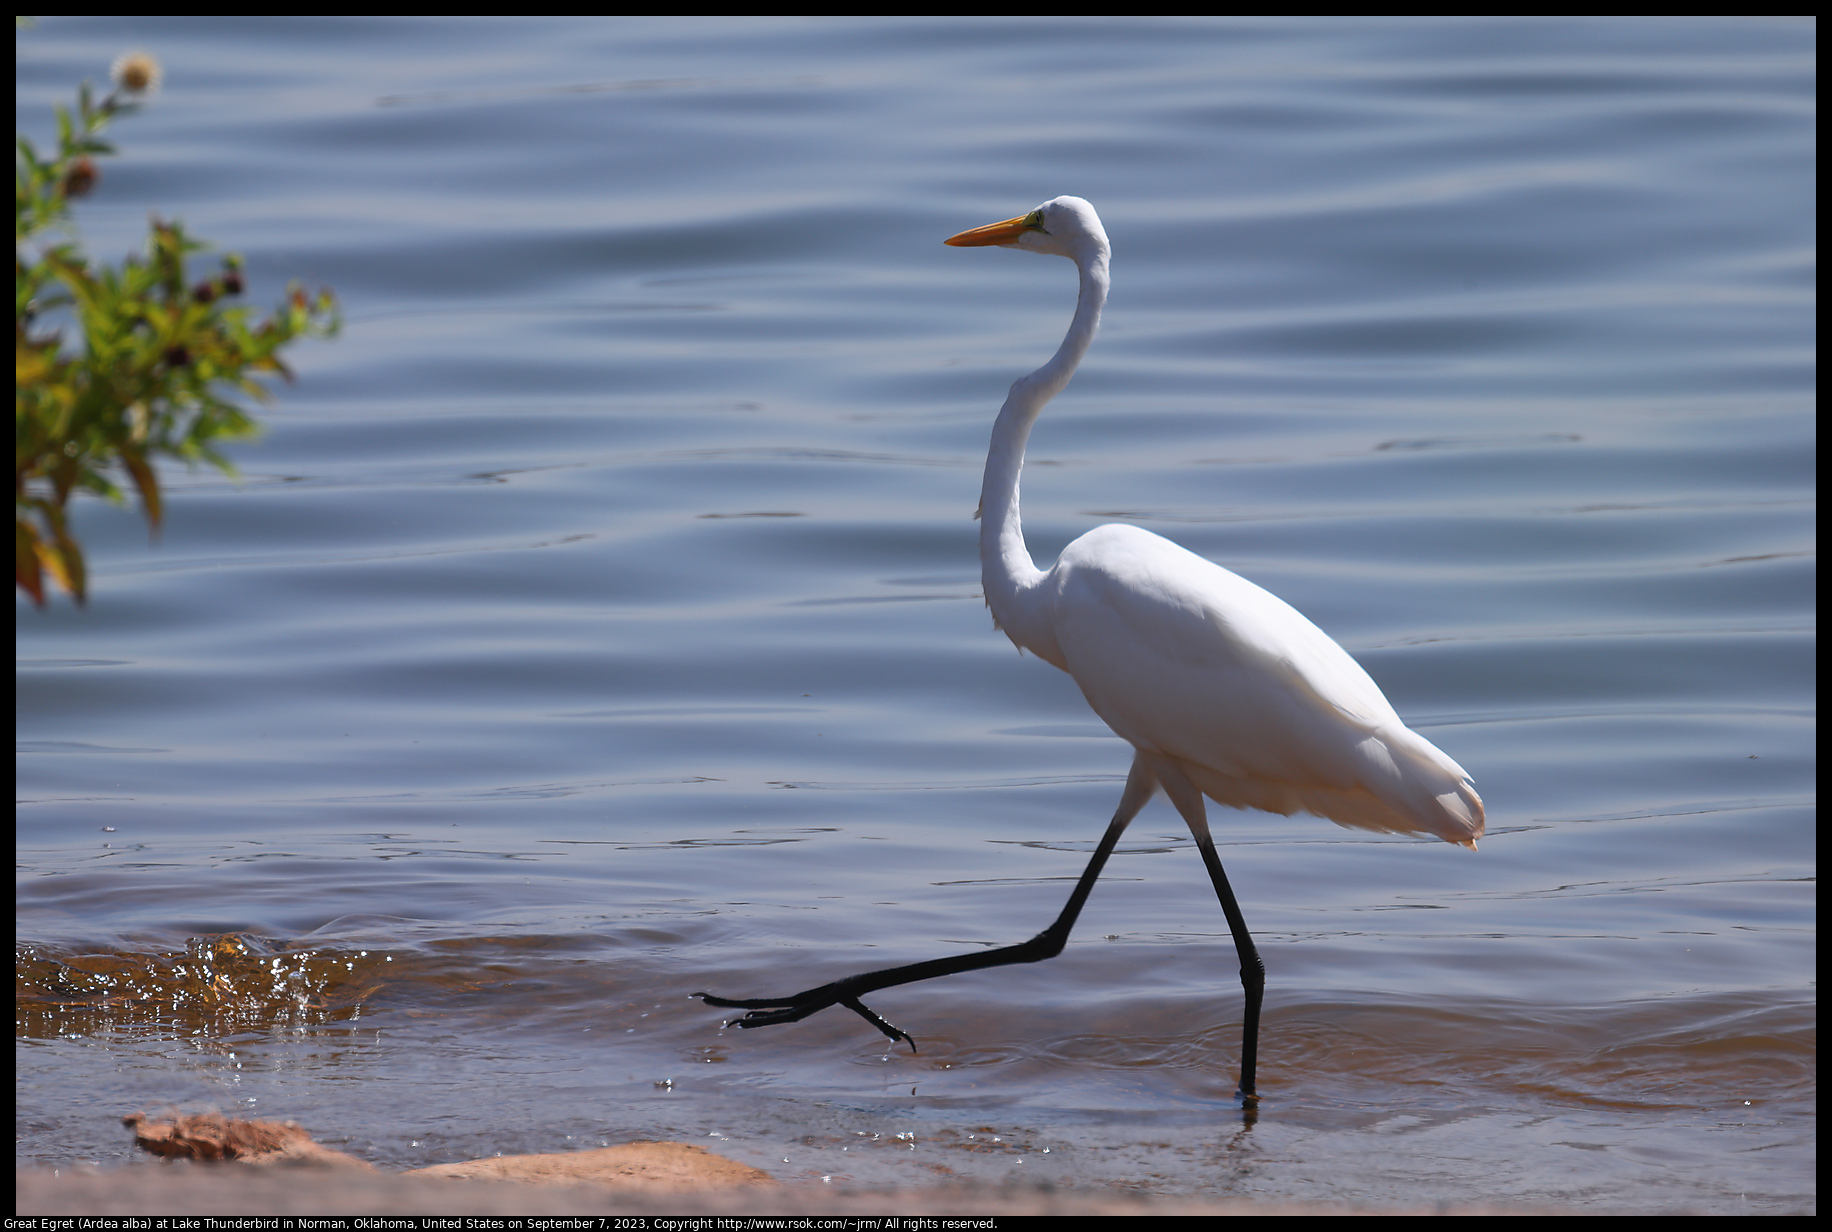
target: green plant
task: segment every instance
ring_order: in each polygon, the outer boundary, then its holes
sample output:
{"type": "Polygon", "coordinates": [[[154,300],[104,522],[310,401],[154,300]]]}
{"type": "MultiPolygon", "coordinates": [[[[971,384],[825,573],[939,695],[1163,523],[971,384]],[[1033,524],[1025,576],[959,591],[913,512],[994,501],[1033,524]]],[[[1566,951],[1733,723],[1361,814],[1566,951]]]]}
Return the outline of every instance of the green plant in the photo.
{"type": "Polygon", "coordinates": [[[76,242],[47,233],[73,233],[70,202],[89,193],[100,175],[93,159],[115,152],[98,136],[108,121],[139,109],[132,100],[157,86],[158,68],[149,56],[124,56],[115,66],[116,89],[98,104],[86,82],[79,90],[75,115],[59,106],[56,157],[43,158],[22,134],[18,140],[16,175],[16,584],[42,606],[49,576],[80,604],[87,590],[82,549],[69,524],[65,506],[76,491],[89,491],[119,503],[125,498],[113,475],[130,479],[151,532],[159,530],[163,510],[154,460],[205,461],[232,475],[235,469],[213,444],[256,434],[258,427],[237,401],[238,394],[265,402],[271,395],[253,377],[260,372],[292,379],[278,352],[300,336],[330,337],[340,325],[335,300],[327,290],[311,296],[294,283],[278,308],[258,321],[254,310],[229,303],[244,290],[240,259],[227,254],[215,276],[192,283],[186,259],[208,246],[187,236],[179,223],[152,218],[146,252],[115,267],[89,261],[76,242]]]}

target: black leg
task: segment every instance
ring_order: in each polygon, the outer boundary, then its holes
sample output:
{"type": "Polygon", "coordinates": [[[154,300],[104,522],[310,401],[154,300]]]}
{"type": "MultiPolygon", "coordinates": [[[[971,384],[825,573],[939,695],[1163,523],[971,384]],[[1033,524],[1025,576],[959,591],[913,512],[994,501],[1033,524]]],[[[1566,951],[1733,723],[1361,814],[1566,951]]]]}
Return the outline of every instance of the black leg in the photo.
{"type": "Polygon", "coordinates": [[[732,999],[698,993],[707,1004],[749,1010],[735,1025],[748,1028],[794,1022],[835,1004],[853,1010],[892,1040],[901,1039],[915,1049],[912,1038],[861,1004],[859,997],[881,989],[994,966],[1042,961],[1060,954],[1098,877],[1123,832],[1157,788],[1157,782],[1141,758],[1135,760],[1121,803],[1059,917],[1045,930],[1024,943],[978,953],[952,956],[853,976],[783,998],[732,999]]]}
{"type": "Polygon", "coordinates": [[[1174,763],[1152,760],[1136,755],[1119,807],[1057,921],[1027,942],[989,951],[926,961],[853,976],[783,998],[731,999],[697,993],[709,1005],[748,1010],[735,1024],[745,1029],[798,1021],[835,1004],[857,1013],[887,1037],[915,1045],[911,1037],[863,1005],[859,997],[881,989],[994,966],[1040,961],[1060,955],[1098,876],[1127,826],[1161,785],[1190,828],[1228,922],[1236,946],[1245,998],[1239,1096],[1248,1110],[1249,1124],[1258,1100],[1255,1086],[1258,1037],[1266,970],[1216,852],[1207,822],[1203,797],[1174,763]]]}
{"type": "Polygon", "coordinates": [[[1245,996],[1240,1081],[1237,1096],[1250,1107],[1257,1103],[1256,1080],[1257,1041],[1265,981],[1265,968],[1217,854],[1206,819],[1204,798],[1175,766],[1160,765],[1154,769],[1169,798],[1190,827],[1231,930],[1240,963],[1240,978],[1245,996]]]}

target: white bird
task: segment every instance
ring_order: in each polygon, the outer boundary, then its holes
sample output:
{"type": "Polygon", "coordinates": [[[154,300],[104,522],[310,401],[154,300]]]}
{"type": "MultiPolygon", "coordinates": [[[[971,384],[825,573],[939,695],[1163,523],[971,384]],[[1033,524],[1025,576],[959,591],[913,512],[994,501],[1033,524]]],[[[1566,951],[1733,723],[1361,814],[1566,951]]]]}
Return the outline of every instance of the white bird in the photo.
{"type": "Polygon", "coordinates": [[[1283,814],[1310,812],[1349,828],[1433,835],[1473,850],[1484,831],[1484,807],[1463,767],[1405,725],[1365,670],[1326,634],[1284,601],[1230,571],[1140,527],[1116,524],[1097,527],[1068,544],[1051,570],[1038,570],[1024,544],[1017,491],[1029,431],[1044,405],[1066,386],[1094,337],[1109,287],[1109,242],[1094,207],[1081,198],[1062,195],[1023,216],[954,235],[948,245],[1012,247],[1072,259],[1081,274],[1077,307],[1064,341],[1049,362],[1013,384],[993,428],[982,488],[980,549],[985,600],[998,626],[1016,645],[1070,674],[1095,712],[1135,749],[1132,767],[1116,813],[1062,913],[1050,927],[1026,943],[853,976],[787,998],[735,1000],[703,995],[708,1004],[749,1009],[737,1025],[753,1027],[796,1021],[835,1003],[856,1011],[891,1038],[914,1041],[861,1004],[858,997],[878,989],[983,967],[1042,960],[1059,954],[1095,881],[1126,826],[1161,787],[1190,827],[1237,943],[1246,998],[1239,1096],[1250,1108],[1256,1100],[1255,1071],[1264,968],[1215,851],[1203,800],[1283,814]]]}

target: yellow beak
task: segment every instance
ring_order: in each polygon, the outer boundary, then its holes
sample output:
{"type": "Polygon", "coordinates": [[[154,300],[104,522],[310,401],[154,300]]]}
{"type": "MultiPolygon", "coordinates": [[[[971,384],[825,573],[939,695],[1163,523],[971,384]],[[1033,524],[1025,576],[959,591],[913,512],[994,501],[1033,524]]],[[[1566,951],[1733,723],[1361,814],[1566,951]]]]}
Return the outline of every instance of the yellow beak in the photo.
{"type": "Polygon", "coordinates": [[[1015,243],[1025,231],[1039,229],[1041,224],[1036,212],[1029,214],[965,231],[948,238],[943,242],[953,246],[989,246],[1015,243]]]}

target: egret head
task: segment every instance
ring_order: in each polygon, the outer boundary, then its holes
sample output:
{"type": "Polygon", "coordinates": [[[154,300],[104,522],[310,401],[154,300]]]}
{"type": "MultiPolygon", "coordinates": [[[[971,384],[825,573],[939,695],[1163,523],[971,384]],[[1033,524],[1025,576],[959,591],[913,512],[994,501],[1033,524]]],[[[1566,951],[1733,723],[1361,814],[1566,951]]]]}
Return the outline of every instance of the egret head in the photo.
{"type": "Polygon", "coordinates": [[[1073,196],[1060,196],[1044,203],[1026,215],[970,230],[948,238],[945,243],[955,246],[1007,246],[1044,254],[1064,256],[1080,263],[1097,256],[1104,257],[1109,253],[1108,240],[1094,207],[1084,199],[1073,196]]]}

